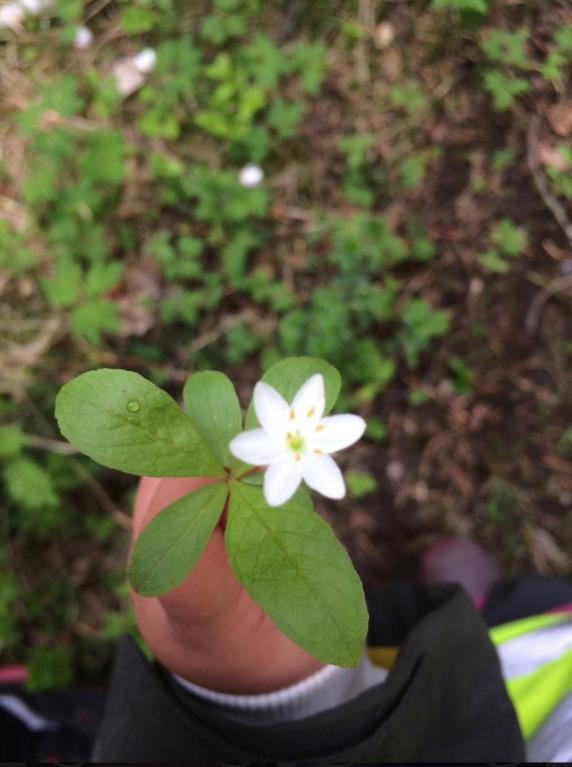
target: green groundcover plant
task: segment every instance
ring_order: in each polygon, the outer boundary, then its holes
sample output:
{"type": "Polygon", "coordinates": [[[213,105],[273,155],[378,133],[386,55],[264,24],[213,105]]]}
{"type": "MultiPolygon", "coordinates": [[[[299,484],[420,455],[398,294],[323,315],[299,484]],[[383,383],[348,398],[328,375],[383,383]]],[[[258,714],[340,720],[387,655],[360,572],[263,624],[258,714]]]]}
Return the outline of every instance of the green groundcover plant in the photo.
{"type": "Polygon", "coordinates": [[[56,415],[62,434],[79,450],[104,466],[131,474],[159,477],[209,477],[213,480],[162,510],[144,529],[131,551],[128,574],[131,587],[145,598],[162,595],[181,583],[193,568],[221,516],[226,513],[225,545],[232,570],[245,589],[282,632],[320,661],[341,666],[357,665],[369,623],[362,585],[348,555],[328,525],[314,510],[312,500],[302,482],[332,499],[345,495],[344,478],[330,454],[354,443],[363,435],[366,424],[359,416],[348,414],[328,416],[340,393],[341,377],[334,367],[319,358],[295,357],[280,361],[268,369],[256,387],[243,424],[242,411],[233,384],[222,372],[204,371],[191,374],[184,388],[184,410],[166,393],[134,371],[102,369],[84,373],[65,384],[56,398],[56,415]]]}

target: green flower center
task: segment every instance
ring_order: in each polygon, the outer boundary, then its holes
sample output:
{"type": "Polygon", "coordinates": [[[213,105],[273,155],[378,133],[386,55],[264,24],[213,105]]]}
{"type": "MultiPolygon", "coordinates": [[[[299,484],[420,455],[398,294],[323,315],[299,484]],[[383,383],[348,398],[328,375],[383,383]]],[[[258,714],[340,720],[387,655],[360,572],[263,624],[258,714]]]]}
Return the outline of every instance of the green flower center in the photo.
{"type": "Polygon", "coordinates": [[[295,434],[289,433],[287,435],[287,442],[289,449],[295,453],[299,453],[304,449],[305,442],[302,436],[297,431],[295,434]]]}

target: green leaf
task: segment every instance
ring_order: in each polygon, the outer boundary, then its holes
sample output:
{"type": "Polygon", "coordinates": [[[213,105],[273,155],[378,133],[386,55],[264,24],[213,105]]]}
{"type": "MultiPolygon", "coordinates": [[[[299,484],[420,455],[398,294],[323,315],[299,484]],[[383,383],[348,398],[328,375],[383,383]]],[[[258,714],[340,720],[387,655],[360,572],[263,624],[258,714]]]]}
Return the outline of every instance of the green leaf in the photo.
{"type": "Polygon", "coordinates": [[[233,456],[228,449],[229,442],[242,430],[242,414],[239,401],[232,383],[225,374],[215,371],[203,371],[191,375],[185,385],[183,394],[186,411],[205,441],[225,467],[245,465],[233,456]]]}
{"type": "Polygon", "coordinates": [[[280,138],[285,139],[293,137],[304,112],[304,105],[297,101],[293,101],[277,98],[272,103],[268,112],[268,123],[277,133],[280,138]]]}
{"type": "Polygon", "coordinates": [[[482,253],[478,256],[478,260],[483,269],[488,272],[496,274],[503,274],[509,271],[510,267],[507,263],[496,250],[491,249],[482,253]]]}
{"type": "Polygon", "coordinates": [[[404,325],[398,336],[408,367],[413,368],[417,365],[419,354],[427,349],[432,339],[443,336],[449,328],[449,319],[446,311],[434,311],[424,299],[414,298],[408,302],[401,312],[401,319],[404,325]]]}
{"type": "Polygon", "coordinates": [[[355,471],[351,471],[346,473],[346,480],[349,494],[358,500],[374,492],[378,488],[378,483],[375,477],[370,472],[355,471]]]}
{"type": "Polygon", "coordinates": [[[136,542],[131,554],[128,571],[130,584],[137,593],[147,597],[157,596],[166,593],[184,580],[198,560],[222,513],[228,492],[227,483],[216,483],[204,486],[176,501],[161,511],[143,530],[136,542]]]}
{"type": "MultiPolygon", "coordinates": [[[[341,386],[341,377],[337,369],[322,359],[310,357],[290,357],[282,360],[269,368],[264,374],[261,380],[275,388],[289,403],[303,383],[314,374],[321,373],[324,378],[326,401],[325,413],[329,412],[337,400],[341,386]]],[[[245,427],[248,429],[256,428],[257,422],[252,401],[247,412],[245,427]]]]}
{"type": "Polygon", "coordinates": [[[223,469],[190,419],[170,396],[137,373],[121,370],[102,369],[85,373],[64,385],[56,399],[56,415],[62,434],[79,450],[104,466],[137,475],[160,476],[222,476],[223,469]]]}
{"type": "Polygon", "coordinates": [[[58,307],[67,308],[71,306],[78,300],[81,288],[82,272],[81,268],[69,258],[60,258],[57,262],[53,276],[42,281],[42,287],[49,303],[58,307]]]}
{"type": "Polygon", "coordinates": [[[367,437],[375,442],[381,442],[385,440],[387,436],[387,427],[379,416],[370,416],[367,422],[366,437],[367,437]]]}
{"type": "Polygon", "coordinates": [[[510,67],[526,70],[531,68],[531,60],[527,50],[527,42],[529,38],[529,31],[525,28],[521,28],[510,32],[499,29],[491,29],[486,38],[481,44],[481,46],[487,58],[492,61],[498,62],[510,67]]]}
{"type": "Polygon", "coordinates": [[[117,307],[113,302],[104,300],[93,300],[77,306],[70,315],[70,327],[73,334],[77,337],[81,338],[94,345],[99,344],[102,333],[113,333],[119,328],[119,320],[117,307]]]}
{"type": "Polygon", "coordinates": [[[0,458],[6,458],[15,457],[21,452],[25,442],[25,438],[21,427],[17,424],[0,425],[0,458]]]}
{"type": "Polygon", "coordinates": [[[55,689],[63,689],[68,687],[74,682],[73,663],[72,653],[69,648],[64,646],[56,646],[52,647],[39,645],[32,648],[29,653],[27,664],[28,679],[26,685],[27,689],[32,692],[38,692],[55,689]]]}
{"type": "Polygon", "coordinates": [[[572,22],[559,27],[554,34],[554,40],[561,52],[565,54],[572,55],[572,22]]]}
{"type": "Polygon", "coordinates": [[[296,497],[278,509],[267,506],[261,489],[236,482],[232,487],[225,543],[230,564],[236,576],[256,603],[260,606],[283,633],[321,662],[347,667],[357,665],[363,649],[368,621],[362,585],[347,553],[326,522],[296,497]]]}
{"type": "Polygon", "coordinates": [[[81,176],[89,179],[92,184],[96,183],[118,185],[123,181],[126,173],[126,166],[127,148],[121,135],[117,132],[107,130],[105,131],[95,131],[89,134],[89,142],[77,158],[77,165],[81,176]]]}
{"type": "Polygon", "coordinates": [[[20,505],[25,509],[30,510],[53,508],[57,506],[59,499],[50,477],[43,467],[34,461],[24,456],[20,456],[6,464],[3,471],[3,477],[8,495],[14,502],[20,505]]]}
{"type": "Polygon", "coordinates": [[[485,15],[488,11],[488,0],[432,0],[432,9],[443,9],[450,8],[461,13],[472,12],[485,15]]]}
{"type": "Polygon", "coordinates": [[[491,242],[499,248],[502,254],[515,259],[521,255],[526,247],[527,243],[527,235],[525,230],[519,227],[511,220],[507,218],[502,218],[492,227],[490,235],[491,242]]]}
{"type": "Polygon", "coordinates": [[[572,423],[563,431],[561,435],[557,444],[557,448],[558,454],[564,458],[572,459],[572,423]]]}
{"type": "Polygon", "coordinates": [[[86,277],[85,287],[89,296],[96,297],[106,294],[115,288],[121,279],[124,269],[124,265],[120,262],[105,263],[99,262],[95,262],[91,267],[86,277]]]}

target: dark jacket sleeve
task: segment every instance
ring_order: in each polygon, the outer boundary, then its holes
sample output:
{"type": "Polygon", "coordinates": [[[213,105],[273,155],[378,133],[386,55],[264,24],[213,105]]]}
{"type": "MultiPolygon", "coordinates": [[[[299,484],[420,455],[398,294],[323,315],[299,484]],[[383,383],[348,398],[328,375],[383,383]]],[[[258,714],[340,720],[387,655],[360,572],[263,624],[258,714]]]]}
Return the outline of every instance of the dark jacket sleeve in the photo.
{"type": "Polygon", "coordinates": [[[514,710],[505,689],[496,652],[489,639],[486,626],[459,587],[423,587],[407,584],[397,589],[383,590],[370,594],[371,642],[377,645],[399,644],[401,648],[395,664],[386,680],[345,704],[301,720],[265,726],[247,726],[216,706],[183,690],[157,663],[149,663],[131,640],[123,639],[119,646],[106,711],[93,756],[94,761],[179,762],[190,763],[288,761],[327,759],[339,763],[383,761],[525,761],[525,749],[514,710]]]}

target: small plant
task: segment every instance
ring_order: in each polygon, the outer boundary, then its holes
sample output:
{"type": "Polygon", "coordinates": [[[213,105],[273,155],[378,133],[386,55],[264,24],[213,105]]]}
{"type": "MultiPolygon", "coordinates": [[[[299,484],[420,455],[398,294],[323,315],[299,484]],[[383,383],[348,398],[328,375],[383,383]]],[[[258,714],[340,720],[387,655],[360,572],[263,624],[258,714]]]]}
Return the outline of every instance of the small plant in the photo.
{"type": "Polygon", "coordinates": [[[522,492],[510,482],[501,476],[492,476],[486,486],[486,495],[483,506],[483,514],[487,522],[497,525],[508,525],[513,524],[522,514],[525,508],[526,504],[524,496],[522,492]]]}
{"type": "Polygon", "coordinates": [[[27,687],[31,692],[40,692],[55,688],[67,688],[73,680],[73,662],[72,655],[69,649],[59,646],[37,646],[31,650],[28,658],[27,667],[28,674],[27,687]]]}
{"type": "Polygon", "coordinates": [[[0,575],[0,652],[17,641],[18,633],[18,629],[16,611],[16,607],[21,598],[19,585],[16,576],[5,567],[5,563],[0,551],[0,561],[3,566],[3,571],[0,575]]]}
{"type": "Polygon", "coordinates": [[[417,365],[419,355],[426,350],[433,339],[443,336],[449,327],[448,315],[443,311],[434,311],[425,300],[416,298],[409,300],[402,313],[403,326],[399,336],[404,356],[407,364],[411,369],[417,365]]]}
{"type": "Polygon", "coordinates": [[[428,101],[421,87],[414,81],[407,81],[402,84],[393,86],[389,92],[389,100],[391,105],[395,108],[402,110],[407,114],[411,116],[417,115],[427,109],[428,101]]]}
{"type": "Polygon", "coordinates": [[[572,61],[572,24],[565,24],[555,31],[553,44],[549,51],[544,62],[540,65],[539,70],[543,78],[548,81],[557,89],[562,89],[564,84],[566,71],[572,61]]]}
{"type": "Polygon", "coordinates": [[[527,235],[524,229],[517,226],[508,218],[502,218],[492,227],[489,233],[489,242],[491,247],[479,256],[479,262],[485,271],[498,274],[504,274],[510,270],[510,262],[519,259],[523,254],[527,244],[527,235]]]}
{"type": "Polygon", "coordinates": [[[483,75],[483,88],[491,96],[494,108],[498,111],[505,111],[512,107],[517,98],[527,92],[530,88],[530,82],[521,74],[533,69],[533,63],[527,50],[527,45],[529,34],[527,29],[523,28],[509,32],[499,29],[491,29],[482,43],[481,47],[489,65],[483,75]]]}
{"type": "Polygon", "coordinates": [[[557,446],[558,453],[564,458],[568,459],[572,459],[572,425],[569,425],[562,433],[559,439],[557,446]]]}
{"type": "Polygon", "coordinates": [[[415,152],[408,156],[401,164],[398,171],[398,176],[400,183],[404,189],[409,190],[414,189],[419,186],[425,177],[427,169],[432,160],[436,159],[440,154],[439,149],[435,148],[434,149],[415,152]]]}
{"type": "Polygon", "coordinates": [[[372,134],[357,134],[341,138],[338,143],[340,149],[345,156],[346,170],[343,181],[343,193],[349,201],[360,206],[367,207],[373,202],[373,192],[371,187],[375,180],[375,169],[369,157],[376,140],[372,134]]]}
{"type": "Polygon", "coordinates": [[[471,395],[474,389],[473,382],[473,374],[471,369],[463,359],[457,356],[451,356],[448,361],[448,365],[451,375],[451,380],[456,393],[462,396],[471,395]]]}
{"type": "Polygon", "coordinates": [[[368,472],[352,471],[347,474],[346,479],[349,492],[355,499],[359,500],[373,493],[378,488],[378,483],[374,476],[368,472]]]}
{"type": "Polygon", "coordinates": [[[341,381],[338,371],[320,359],[290,357],[271,367],[256,388],[246,416],[244,433],[240,405],[231,381],[221,373],[208,371],[192,374],[184,387],[184,413],[168,395],[134,372],[101,369],[78,376],[63,387],[56,400],[56,416],[63,435],[81,451],[103,465],[133,474],[164,477],[193,476],[210,478],[208,483],[159,512],[135,542],[129,565],[129,581],[138,594],[149,597],[163,594],[178,585],[193,568],[222,514],[226,511],[225,544],[232,571],[253,599],[288,637],[323,662],[352,667],[359,659],[368,625],[362,586],[349,558],[327,524],[314,511],[309,493],[299,486],[301,482],[331,498],[341,498],[345,492],[344,479],[330,454],[355,442],[365,431],[365,421],[354,415],[325,416],[338,398],[341,381]],[[266,467],[263,479],[256,467],[266,467]]]}
{"type": "Polygon", "coordinates": [[[489,0],[432,0],[431,7],[436,10],[446,9],[450,9],[457,12],[462,16],[468,14],[486,15],[488,12],[489,0]]]}
{"type": "Polygon", "coordinates": [[[482,44],[482,48],[488,60],[502,65],[508,67],[513,67],[517,69],[526,70],[530,68],[530,59],[526,48],[529,34],[527,29],[523,28],[509,32],[499,29],[491,29],[482,44]]]}
{"type": "Polygon", "coordinates": [[[546,167],[546,173],[556,194],[572,201],[572,148],[565,144],[558,144],[555,148],[557,163],[551,164],[546,167]]]}

